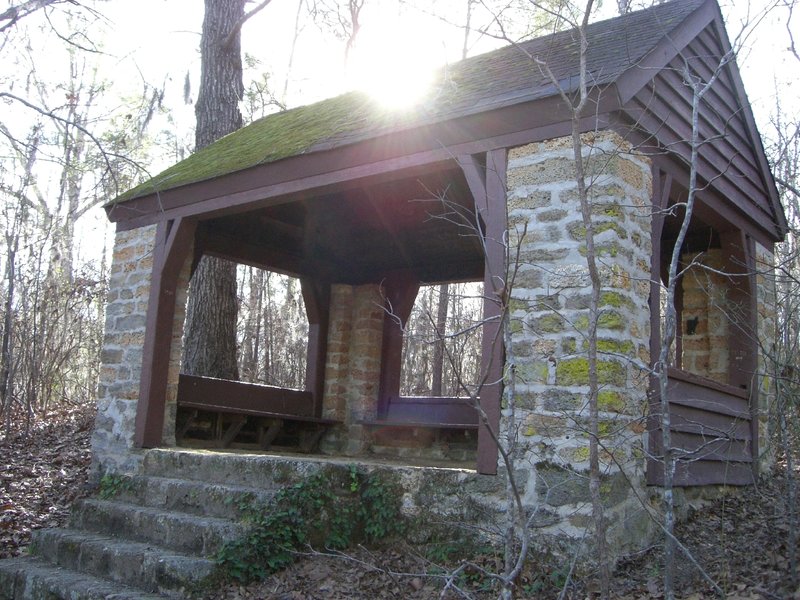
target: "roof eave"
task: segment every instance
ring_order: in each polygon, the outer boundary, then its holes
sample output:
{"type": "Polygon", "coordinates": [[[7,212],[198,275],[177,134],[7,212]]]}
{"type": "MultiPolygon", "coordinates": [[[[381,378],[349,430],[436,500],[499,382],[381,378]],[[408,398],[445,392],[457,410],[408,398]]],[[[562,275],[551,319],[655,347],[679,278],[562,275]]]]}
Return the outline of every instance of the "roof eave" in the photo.
{"type": "Polygon", "coordinates": [[[680,53],[704,28],[716,18],[719,13],[716,3],[712,0],[707,0],[681,22],[674,25],[662,38],[655,47],[636,64],[629,68],[617,78],[616,84],[620,98],[620,105],[625,105],[662,69],[680,53]]]}

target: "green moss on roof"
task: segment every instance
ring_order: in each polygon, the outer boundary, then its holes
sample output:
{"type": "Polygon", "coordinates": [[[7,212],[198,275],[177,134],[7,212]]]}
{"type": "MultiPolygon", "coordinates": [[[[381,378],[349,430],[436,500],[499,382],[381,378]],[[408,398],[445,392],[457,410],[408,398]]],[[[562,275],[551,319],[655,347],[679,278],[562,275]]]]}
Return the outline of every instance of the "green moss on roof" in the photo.
{"type": "Polygon", "coordinates": [[[335,135],[367,126],[390,125],[397,117],[380,108],[363,93],[352,92],[313,104],[270,115],[222,138],[162,172],[158,175],[117,197],[111,204],[217,177],[304,153],[335,135]]]}

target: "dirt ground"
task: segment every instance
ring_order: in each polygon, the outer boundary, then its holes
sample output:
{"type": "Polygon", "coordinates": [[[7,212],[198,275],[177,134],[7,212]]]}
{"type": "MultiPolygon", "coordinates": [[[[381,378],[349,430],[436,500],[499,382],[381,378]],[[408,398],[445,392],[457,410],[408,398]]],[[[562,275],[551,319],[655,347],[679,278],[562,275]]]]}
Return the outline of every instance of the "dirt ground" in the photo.
{"type": "MultiPolygon", "coordinates": [[[[731,600],[770,599],[800,599],[800,587],[791,581],[788,542],[790,526],[786,508],[786,469],[779,464],[772,475],[757,486],[713,502],[678,527],[678,536],[707,573],[731,600]]],[[[339,556],[314,553],[299,557],[294,565],[260,583],[247,586],[231,584],[207,596],[208,600],[305,600],[372,599],[495,598],[497,592],[488,588],[488,581],[469,568],[443,595],[447,583],[446,570],[437,565],[423,549],[396,541],[390,546],[370,549],[359,547],[339,556]]],[[[90,491],[86,485],[93,409],[82,406],[59,410],[25,436],[20,432],[0,442],[0,558],[19,555],[27,547],[32,529],[64,525],[70,503],[90,491]]],[[[656,547],[620,561],[614,574],[614,597],[624,600],[660,598],[660,550],[656,547]]],[[[548,564],[535,555],[521,583],[520,598],[558,598],[592,598],[588,579],[568,581],[565,566],[548,564]]],[[[693,600],[718,597],[711,586],[686,559],[681,559],[678,578],[679,597],[693,600]]],[[[490,571],[499,567],[496,556],[482,555],[473,558],[478,565],[490,571]]],[[[451,556],[448,568],[453,568],[461,557],[451,556]]]]}

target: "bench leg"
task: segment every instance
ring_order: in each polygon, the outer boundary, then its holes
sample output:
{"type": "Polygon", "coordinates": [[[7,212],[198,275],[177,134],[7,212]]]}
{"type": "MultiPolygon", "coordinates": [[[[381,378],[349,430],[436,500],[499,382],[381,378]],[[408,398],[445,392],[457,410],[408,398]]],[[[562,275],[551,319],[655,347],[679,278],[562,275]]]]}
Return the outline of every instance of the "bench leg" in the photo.
{"type": "Polygon", "coordinates": [[[220,444],[221,448],[228,448],[242,428],[246,421],[246,417],[237,415],[228,427],[221,439],[220,444]]]}
{"type": "Polygon", "coordinates": [[[189,415],[186,421],[180,429],[176,431],[176,439],[177,443],[181,443],[187,432],[191,429],[195,422],[198,415],[198,410],[193,410],[189,415]]]}
{"type": "Polygon", "coordinates": [[[282,428],[284,423],[282,419],[271,419],[267,429],[261,433],[259,442],[262,449],[267,451],[274,441],[282,428]]]}

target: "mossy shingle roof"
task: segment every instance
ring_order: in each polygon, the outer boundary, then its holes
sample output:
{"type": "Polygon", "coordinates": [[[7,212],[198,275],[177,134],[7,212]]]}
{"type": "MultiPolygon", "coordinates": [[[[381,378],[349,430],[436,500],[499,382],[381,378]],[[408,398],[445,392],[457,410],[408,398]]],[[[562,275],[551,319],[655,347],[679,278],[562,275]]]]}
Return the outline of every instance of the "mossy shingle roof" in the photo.
{"type": "MultiPolygon", "coordinates": [[[[219,140],[117,198],[115,203],[198,182],[290,157],[344,145],[399,129],[457,118],[520,102],[532,101],[554,95],[557,89],[532,59],[544,60],[563,89],[576,89],[579,63],[579,42],[575,31],[568,30],[506,47],[461,61],[440,70],[436,82],[427,95],[413,111],[393,112],[379,106],[363,93],[351,92],[313,104],[267,116],[219,140]]],[[[590,85],[600,86],[610,84],[649,53],[661,40],[707,0],[674,0],[655,7],[589,25],[586,32],[588,44],[587,69],[590,85]]]]}

